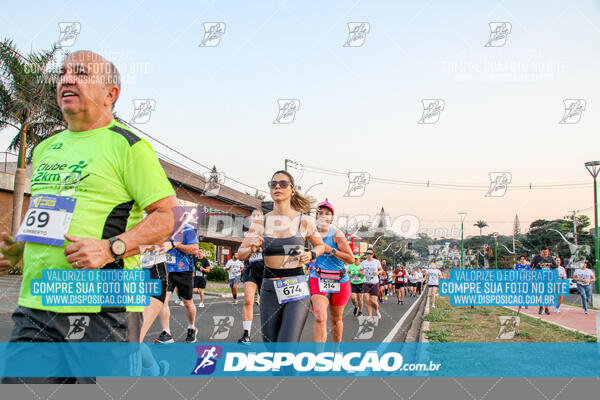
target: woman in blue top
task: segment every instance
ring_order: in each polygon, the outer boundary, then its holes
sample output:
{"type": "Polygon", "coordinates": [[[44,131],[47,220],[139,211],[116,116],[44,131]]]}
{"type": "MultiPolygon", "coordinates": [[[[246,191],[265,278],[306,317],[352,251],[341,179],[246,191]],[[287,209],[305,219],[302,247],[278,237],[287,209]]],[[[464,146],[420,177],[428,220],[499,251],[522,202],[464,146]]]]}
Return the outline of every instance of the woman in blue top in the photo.
{"type": "Polygon", "coordinates": [[[343,323],[342,319],[344,308],[351,295],[351,287],[349,277],[345,268],[345,263],[351,264],[355,261],[353,255],[344,233],[332,226],[334,210],[332,205],[327,202],[322,202],[317,205],[317,227],[323,239],[325,252],[316,259],[315,266],[310,273],[309,285],[314,312],[314,320],[313,334],[315,342],[325,342],[327,338],[327,311],[329,307],[333,340],[338,343],[342,341],[343,323]]]}

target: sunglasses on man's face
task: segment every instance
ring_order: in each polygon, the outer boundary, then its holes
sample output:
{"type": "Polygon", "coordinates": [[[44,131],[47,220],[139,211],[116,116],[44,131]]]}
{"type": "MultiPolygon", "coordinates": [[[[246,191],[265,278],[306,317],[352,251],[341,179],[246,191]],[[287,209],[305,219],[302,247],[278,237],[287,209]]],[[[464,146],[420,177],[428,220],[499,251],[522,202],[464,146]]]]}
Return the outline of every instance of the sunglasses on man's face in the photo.
{"type": "Polygon", "coordinates": [[[269,180],[268,185],[271,189],[275,189],[277,186],[278,185],[282,188],[284,189],[291,185],[291,183],[290,181],[282,180],[280,181],[270,181],[269,180]]]}
{"type": "Polygon", "coordinates": [[[371,253],[367,252],[366,255],[372,255],[375,253],[371,253]]]}

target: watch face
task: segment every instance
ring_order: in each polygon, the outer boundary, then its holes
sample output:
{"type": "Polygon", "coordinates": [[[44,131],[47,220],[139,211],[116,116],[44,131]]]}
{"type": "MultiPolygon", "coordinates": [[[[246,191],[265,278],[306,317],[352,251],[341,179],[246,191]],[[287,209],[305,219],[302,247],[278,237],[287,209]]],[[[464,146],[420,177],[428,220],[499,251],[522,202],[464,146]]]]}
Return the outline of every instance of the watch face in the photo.
{"type": "Polygon", "coordinates": [[[124,254],[126,250],[126,246],[125,244],[122,240],[118,239],[113,242],[111,246],[112,252],[116,255],[122,255],[124,254]]]}

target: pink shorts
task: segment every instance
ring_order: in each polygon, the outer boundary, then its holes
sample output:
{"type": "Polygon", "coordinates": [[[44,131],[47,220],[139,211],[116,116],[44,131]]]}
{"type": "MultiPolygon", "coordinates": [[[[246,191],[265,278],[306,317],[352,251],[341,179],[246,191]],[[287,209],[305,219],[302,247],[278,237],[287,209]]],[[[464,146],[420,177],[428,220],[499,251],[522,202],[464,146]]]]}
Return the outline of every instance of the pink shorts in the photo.
{"type": "Polygon", "coordinates": [[[330,302],[330,306],[345,306],[350,298],[351,294],[351,289],[350,280],[340,284],[340,293],[326,293],[320,291],[318,282],[318,278],[310,277],[309,282],[309,287],[311,295],[320,295],[324,296],[328,298],[330,302]]]}

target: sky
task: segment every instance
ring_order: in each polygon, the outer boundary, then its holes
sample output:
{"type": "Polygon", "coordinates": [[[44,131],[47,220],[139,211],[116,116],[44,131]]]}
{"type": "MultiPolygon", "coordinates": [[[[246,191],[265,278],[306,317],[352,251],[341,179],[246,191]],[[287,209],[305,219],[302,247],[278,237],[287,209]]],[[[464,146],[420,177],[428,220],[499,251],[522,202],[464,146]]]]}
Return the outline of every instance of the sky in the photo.
{"type": "MultiPolygon", "coordinates": [[[[149,118],[133,125],[207,167],[215,166],[228,177],[225,183],[243,191],[265,190],[273,171],[283,168],[285,158],[298,162],[290,169],[304,190],[315,184],[309,195],[334,203],[337,215],[375,215],[382,207],[407,230],[444,233],[459,238],[459,211],[466,211],[465,236],[479,234],[473,222],[484,219],[490,225],[483,232],[509,234],[516,214],[524,231],[533,220],[560,218],[574,210],[593,216],[593,182],[583,162],[598,159],[600,113],[595,111],[599,82],[600,1],[434,1],[412,2],[374,1],[332,1],[309,4],[286,1],[268,1],[102,2],[55,1],[37,5],[35,10],[2,0],[0,10],[2,36],[12,38],[22,52],[47,48],[60,39],[60,23],[77,22],[78,34],[68,51],[91,49],[117,64],[124,84],[115,110],[124,120],[134,121],[134,100],[149,99],[154,106],[149,118]],[[314,167],[341,172],[367,172],[371,177],[410,181],[478,185],[475,191],[386,184],[370,180],[361,196],[347,196],[349,181],[345,175],[325,173],[314,167]],[[485,196],[490,186],[489,172],[511,173],[511,182],[503,196],[485,196]],[[290,123],[277,123],[280,99],[297,100],[298,109],[290,123]],[[510,190],[528,184],[588,183],[573,189],[510,190]],[[579,99],[585,106],[579,117],[571,117],[561,124],[565,111],[564,99],[579,99]],[[424,99],[441,99],[444,106],[437,117],[422,119],[424,99]],[[206,23],[221,23],[225,30],[219,39],[203,43],[206,23]],[[349,41],[349,23],[363,23],[369,29],[363,40],[349,41]],[[490,23],[504,23],[510,30],[506,37],[490,41],[490,23]],[[253,187],[243,187],[229,177],[253,187]]],[[[149,139],[155,150],[203,174],[206,170],[149,139]]],[[[0,131],[0,148],[5,149],[14,131],[0,131]]]]}

